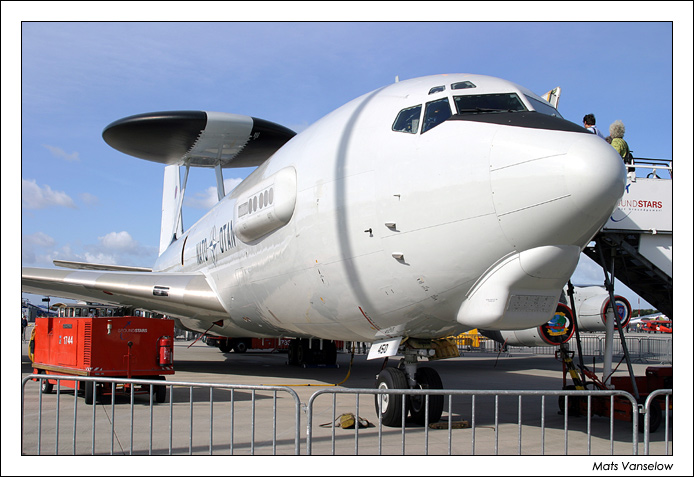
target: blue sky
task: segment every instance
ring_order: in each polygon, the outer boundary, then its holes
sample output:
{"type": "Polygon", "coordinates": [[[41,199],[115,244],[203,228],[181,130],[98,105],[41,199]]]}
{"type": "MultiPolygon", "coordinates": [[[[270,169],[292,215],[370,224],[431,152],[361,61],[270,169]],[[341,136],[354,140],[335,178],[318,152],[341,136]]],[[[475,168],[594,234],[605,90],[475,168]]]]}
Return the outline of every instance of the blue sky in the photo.
{"type": "MultiPolygon", "coordinates": [[[[688,147],[683,162],[691,160],[691,22],[682,24],[668,22],[499,22],[366,22],[292,23],[280,22],[201,23],[13,22],[6,33],[5,5],[3,1],[3,163],[21,156],[21,169],[3,176],[3,202],[13,209],[13,225],[21,220],[21,259],[18,253],[17,232],[2,234],[12,244],[8,251],[3,239],[3,264],[51,267],[53,258],[151,267],[158,252],[163,167],[125,155],[109,147],[100,136],[106,124],[129,115],[152,111],[193,109],[237,113],[266,119],[299,131],[351,99],[399,79],[442,73],[468,72],[503,77],[541,94],[557,86],[563,87],[559,110],[565,118],[580,124],[584,114],[593,112],[603,133],[616,118],[626,123],[626,139],[637,157],[673,159],[673,86],[687,92],[688,147]],[[15,141],[7,140],[6,120],[16,123],[11,132],[15,141]],[[21,189],[21,211],[15,195],[21,189]]],[[[190,227],[215,199],[213,170],[192,170],[184,205],[184,227],[190,227]]],[[[603,283],[602,270],[582,260],[574,283],[603,283]]],[[[663,19],[691,18],[691,6],[671,5],[672,10],[657,8],[663,19]]],[[[227,191],[249,173],[250,169],[226,170],[227,191]]],[[[617,290],[637,306],[637,297],[622,286],[617,290]]],[[[611,6],[605,5],[603,18],[625,18],[610,13],[611,6]]],[[[682,231],[691,238],[691,225],[682,231]]]]}

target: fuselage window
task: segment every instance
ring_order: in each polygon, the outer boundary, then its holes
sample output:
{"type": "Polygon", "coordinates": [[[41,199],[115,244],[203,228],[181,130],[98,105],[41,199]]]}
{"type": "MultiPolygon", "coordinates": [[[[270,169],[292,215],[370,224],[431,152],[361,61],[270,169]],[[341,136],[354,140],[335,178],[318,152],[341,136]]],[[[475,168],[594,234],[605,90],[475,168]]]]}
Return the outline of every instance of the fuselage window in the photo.
{"type": "Polygon", "coordinates": [[[439,124],[443,122],[451,116],[451,110],[448,98],[443,98],[426,104],[425,117],[422,129],[422,133],[426,132],[439,124]]]}
{"type": "Polygon", "coordinates": [[[501,94],[473,95],[455,96],[454,99],[458,114],[470,114],[494,112],[503,112],[528,111],[516,93],[505,93],[501,94]]]}
{"type": "Polygon", "coordinates": [[[400,111],[392,127],[392,130],[402,132],[416,134],[418,130],[422,106],[418,105],[416,106],[407,108],[400,111]]]}
{"type": "Polygon", "coordinates": [[[560,114],[555,108],[550,105],[543,102],[537,100],[531,97],[526,95],[527,100],[528,99],[532,106],[537,112],[551,116],[562,118],[560,114]]]}

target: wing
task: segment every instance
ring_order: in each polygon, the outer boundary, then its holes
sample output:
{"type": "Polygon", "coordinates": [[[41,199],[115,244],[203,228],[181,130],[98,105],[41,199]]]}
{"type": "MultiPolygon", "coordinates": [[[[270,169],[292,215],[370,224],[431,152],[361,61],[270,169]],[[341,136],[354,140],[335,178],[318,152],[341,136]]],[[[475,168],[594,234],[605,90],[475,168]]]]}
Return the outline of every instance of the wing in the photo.
{"type": "Polygon", "coordinates": [[[295,135],[294,131],[272,122],[252,117],[227,113],[196,111],[171,111],[140,114],[117,120],[106,127],[103,132],[103,138],[111,147],[132,156],[169,165],[182,165],[187,162],[191,167],[213,167],[220,163],[222,167],[253,167],[261,164],[295,135]]]}
{"type": "Polygon", "coordinates": [[[134,306],[170,315],[194,318],[201,317],[207,321],[229,317],[203,273],[173,273],[118,271],[72,270],[29,268],[22,267],[22,288],[23,292],[104,303],[134,306]]]}

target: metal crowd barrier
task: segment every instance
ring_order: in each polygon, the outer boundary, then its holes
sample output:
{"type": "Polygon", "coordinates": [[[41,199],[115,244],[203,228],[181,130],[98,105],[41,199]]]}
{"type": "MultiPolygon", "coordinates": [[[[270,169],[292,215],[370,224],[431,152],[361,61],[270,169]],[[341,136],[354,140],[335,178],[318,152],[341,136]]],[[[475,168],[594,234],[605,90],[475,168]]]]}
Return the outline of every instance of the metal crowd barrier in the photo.
{"type": "MultiPolygon", "coordinates": [[[[615,432],[614,423],[614,398],[619,397],[627,400],[631,403],[632,420],[631,433],[632,455],[638,455],[638,425],[639,405],[631,394],[620,390],[598,391],[517,391],[491,390],[389,390],[330,388],[318,391],[311,396],[307,406],[307,454],[312,456],[314,449],[314,416],[316,399],[324,395],[333,395],[331,416],[334,423],[336,416],[336,395],[355,395],[354,414],[359,417],[360,407],[360,395],[377,396],[385,394],[401,397],[403,410],[407,396],[426,396],[427,403],[432,396],[440,395],[447,398],[447,408],[445,404],[443,421],[447,426],[447,455],[453,455],[453,397],[471,397],[470,447],[468,452],[473,455],[477,454],[478,430],[476,406],[478,397],[487,396],[494,397],[494,448],[493,455],[499,455],[500,421],[500,397],[517,397],[517,455],[523,455],[523,397],[534,397],[540,399],[540,454],[545,456],[546,450],[547,415],[546,400],[547,395],[564,399],[564,409],[569,410],[569,398],[587,397],[586,436],[586,454],[591,455],[592,427],[593,422],[591,407],[595,398],[610,398],[609,436],[611,453],[614,453],[615,432]]],[[[383,455],[384,447],[384,428],[380,415],[376,427],[376,433],[367,429],[359,431],[359,426],[354,426],[354,454],[359,456],[360,436],[363,441],[368,436],[367,446],[370,452],[377,447],[377,455],[383,455]]],[[[404,410],[402,411],[401,428],[395,431],[387,430],[391,437],[395,434],[400,434],[400,455],[411,455],[412,451],[406,452],[407,433],[417,434],[417,438],[423,438],[424,455],[429,455],[429,442],[431,432],[429,426],[408,428],[404,410]]],[[[569,425],[569,412],[563,412],[563,455],[569,455],[569,434],[575,432],[575,424],[569,425]]],[[[336,436],[334,426],[330,438],[332,456],[336,451],[336,436]]],[[[554,429],[551,440],[555,443],[557,433],[554,429]]],[[[374,402],[370,401],[367,405],[374,406],[374,402]]],[[[571,444],[572,451],[575,444],[571,444]]],[[[538,453],[535,448],[533,453],[538,453]]]]}
{"type": "Polygon", "coordinates": [[[669,442],[670,444],[670,429],[669,410],[671,406],[672,389],[664,389],[653,391],[646,399],[644,405],[645,412],[644,419],[644,455],[650,455],[650,423],[651,403],[659,396],[665,396],[665,412],[663,413],[665,418],[664,433],[665,455],[668,455],[670,451],[669,442]]]}
{"type": "MultiPolygon", "coordinates": [[[[673,349],[672,344],[672,339],[668,339],[644,336],[626,336],[626,341],[630,356],[634,362],[640,362],[644,363],[653,362],[660,364],[672,364],[673,349]]],[[[492,340],[478,339],[476,343],[467,337],[456,338],[459,351],[463,353],[470,352],[482,352],[497,353],[502,351],[510,355],[553,355],[557,348],[552,346],[538,347],[508,346],[503,350],[501,344],[492,340]]],[[[581,345],[584,356],[593,356],[602,358],[604,356],[605,342],[605,334],[581,333],[581,345]]],[[[618,356],[623,354],[620,338],[616,336],[613,340],[613,355],[618,356]]],[[[567,344],[570,350],[577,351],[577,343],[574,336],[567,344]]]]}
{"type": "MultiPolygon", "coordinates": [[[[102,454],[127,453],[120,439],[129,433],[129,454],[144,453],[143,449],[135,449],[135,427],[139,438],[147,429],[148,445],[147,454],[167,453],[165,449],[153,448],[153,439],[159,444],[168,440],[168,455],[186,452],[179,436],[188,434],[188,454],[192,455],[195,449],[200,453],[204,446],[194,446],[194,436],[198,441],[204,436],[196,429],[201,426],[209,439],[207,449],[210,455],[217,451],[233,454],[238,452],[256,454],[257,449],[265,452],[278,453],[277,413],[294,417],[293,435],[283,440],[282,449],[284,453],[300,454],[300,415],[301,405],[298,395],[291,388],[275,386],[219,384],[164,381],[158,380],[42,375],[29,375],[22,380],[21,397],[22,454],[30,453],[31,444],[35,444],[36,455],[42,455],[42,442],[49,439],[44,435],[45,414],[55,413],[54,431],[54,454],[102,454]],[[84,381],[96,388],[96,384],[110,384],[111,395],[98,404],[96,399],[87,406],[91,417],[86,420],[78,414],[78,393],[74,391],[74,397],[61,392],[61,381],[84,381]],[[35,409],[29,409],[26,402],[29,397],[25,390],[27,382],[34,380],[41,382],[48,379],[59,380],[54,394],[43,394],[39,385],[35,409]],[[143,406],[142,399],[135,400],[135,385],[124,395],[116,394],[117,384],[148,385],[148,406],[143,406]],[[69,412],[61,403],[61,398],[72,402],[71,436],[61,432],[61,413],[69,412]],[[166,385],[169,403],[154,404],[154,386],[166,385]],[[257,414],[256,403],[261,399],[272,399],[271,416],[257,414]],[[174,408],[178,416],[187,411],[189,416],[187,429],[174,430],[174,408]],[[194,419],[194,407],[202,413],[206,403],[209,414],[207,426],[194,419]],[[235,441],[235,434],[242,425],[251,435],[241,444],[235,441]],[[27,413],[36,418],[37,430],[35,434],[27,432],[27,413]],[[117,419],[123,416],[122,408],[129,396],[129,408],[125,426],[117,419]],[[110,436],[110,451],[102,451],[104,434],[110,436]],[[88,432],[91,438],[91,450],[87,452],[82,444],[88,432]],[[71,449],[60,448],[61,437],[72,441],[71,449]],[[215,432],[215,424],[220,428],[222,422],[227,422],[228,433],[215,432]],[[292,399],[289,404],[277,398],[280,392],[292,399]],[[271,428],[271,436],[260,439],[260,432],[271,428]],[[215,436],[225,444],[214,443],[215,436]],[[215,411],[222,417],[215,421],[215,411]],[[56,403],[52,407],[43,401],[56,403]],[[174,436],[178,442],[174,449],[174,436]],[[120,411],[117,416],[116,403],[120,411]],[[97,451],[97,440],[101,446],[97,451]],[[117,443],[120,451],[114,448],[117,443]],[[101,432],[97,436],[97,427],[101,432]],[[293,443],[293,449],[287,448],[293,443]],[[163,420],[167,425],[161,426],[163,420]],[[78,443],[82,446],[77,450],[78,443]]],[[[279,430],[284,435],[289,435],[290,429],[279,430]]],[[[84,407],[80,405],[79,410],[84,414],[84,407]]],[[[95,388],[92,396],[98,396],[95,388]]]]}
{"type": "Polygon", "coordinates": [[[650,402],[665,394],[664,454],[670,456],[671,426],[669,414],[672,390],[656,390],[640,406],[631,394],[620,390],[599,391],[549,390],[394,390],[327,388],[316,391],[304,405],[294,390],[284,386],[242,385],[43,375],[31,375],[22,379],[21,454],[150,454],[229,454],[272,455],[301,453],[301,411],[306,412],[306,455],[326,454],[429,455],[433,453],[484,455],[592,455],[595,441],[598,455],[639,455],[639,415],[643,418],[645,456],[651,453],[650,402]],[[434,427],[417,425],[407,420],[403,411],[399,428],[384,427],[379,416],[367,428],[337,429],[338,413],[353,409],[355,417],[374,416],[376,397],[385,394],[401,400],[404,410],[409,396],[422,396],[427,407],[425,421],[429,421],[428,404],[434,396],[443,396],[443,416],[434,427]],[[96,383],[110,385],[111,396],[103,396],[102,403],[78,404],[78,393],[61,393],[61,381],[84,381],[96,387],[96,383]],[[30,380],[59,379],[55,394],[26,392],[26,385],[30,380]],[[124,383],[149,386],[149,391],[136,400],[133,386],[126,395],[116,395],[116,387],[124,383]],[[164,384],[168,389],[168,403],[155,404],[153,387],[164,384]],[[578,401],[584,408],[580,417],[570,415],[578,401]],[[618,413],[631,422],[614,423],[618,413]],[[609,409],[608,415],[594,416],[599,409],[609,409]],[[326,405],[324,396],[333,397],[326,405]],[[615,399],[619,399],[620,407],[615,408],[615,399]]]}

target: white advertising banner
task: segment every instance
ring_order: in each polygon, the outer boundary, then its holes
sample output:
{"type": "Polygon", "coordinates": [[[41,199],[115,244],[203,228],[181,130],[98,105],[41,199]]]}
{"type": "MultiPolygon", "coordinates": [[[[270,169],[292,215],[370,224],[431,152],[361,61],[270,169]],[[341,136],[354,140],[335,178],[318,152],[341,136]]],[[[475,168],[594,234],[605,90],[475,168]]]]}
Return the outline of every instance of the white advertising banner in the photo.
{"type": "Polygon", "coordinates": [[[624,194],[617,207],[604,227],[604,230],[620,230],[647,231],[661,233],[672,233],[672,216],[673,212],[672,205],[672,180],[639,178],[634,183],[628,179],[624,194]]]}

